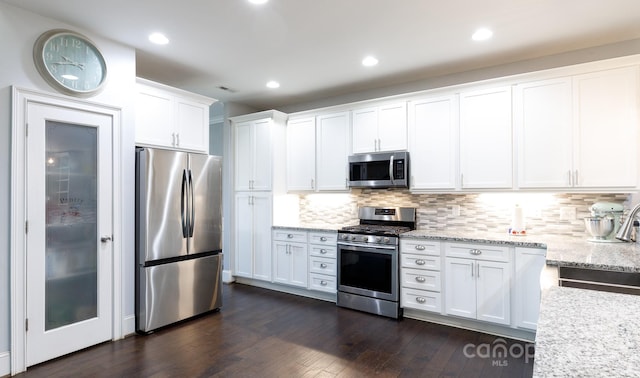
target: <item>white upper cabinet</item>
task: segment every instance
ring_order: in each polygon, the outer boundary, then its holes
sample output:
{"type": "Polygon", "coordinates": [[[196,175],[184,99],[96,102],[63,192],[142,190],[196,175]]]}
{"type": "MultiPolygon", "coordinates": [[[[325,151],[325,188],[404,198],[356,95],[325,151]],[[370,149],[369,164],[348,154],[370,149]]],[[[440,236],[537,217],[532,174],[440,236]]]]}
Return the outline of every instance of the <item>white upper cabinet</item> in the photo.
{"type": "Polygon", "coordinates": [[[308,191],[348,191],[347,178],[348,155],[350,151],[349,138],[349,112],[338,113],[290,119],[287,126],[287,191],[295,192],[308,191]]]}
{"type": "Polygon", "coordinates": [[[407,149],[407,116],[406,103],[403,102],[381,106],[352,110],[352,131],[353,153],[364,153],[380,151],[394,151],[407,149]]]}
{"type": "Polygon", "coordinates": [[[514,86],[514,124],[517,135],[518,157],[518,185],[522,188],[542,188],[570,186],[572,171],[572,117],[571,78],[559,78],[550,80],[521,84],[514,86]]]}
{"type": "Polygon", "coordinates": [[[271,190],[272,155],[271,150],[272,141],[271,134],[272,119],[262,119],[258,120],[242,122],[235,125],[235,190],[239,191],[252,190],[257,190],[266,191],[271,190]]]}
{"type": "Polygon", "coordinates": [[[627,67],[580,75],[515,85],[514,106],[514,123],[518,137],[518,188],[553,188],[584,189],[633,188],[637,186],[638,116],[639,88],[637,67],[627,67]]]}
{"type": "Polygon", "coordinates": [[[410,182],[411,190],[430,189],[447,189],[452,190],[456,188],[456,183],[458,160],[458,104],[457,95],[443,96],[408,102],[408,127],[411,177],[410,182]]]}
{"type": "Polygon", "coordinates": [[[317,140],[317,169],[316,173],[317,181],[316,187],[318,191],[346,191],[349,189],[347,185],[348,177],[348,156],[350,152],[349,137],[349,112],[338,113],[318,116],[316,120],[317,140]]]}
{"type": "Polygon", "coordinates": [[[142,79],[137,79],[135,140],[137,145],[175,149],[208,153],[209,149],[209,107],[215,100],[142,79]]]}
{"type": "Polygon", "coordinates": [[[488,189],[499,188],[508,189],[512,188],[512,123],[511,86],[507,86],[460,93],[460,153],[461,185],[462,189],[488,189]]]}
{"type": "Polygon", "coordinates": [[[287,166],[286,171],[288,191],[313,191],[316,187],[316,121],[314,116],[306,118],[289,120],[287,126],[287,166]]]}
{"type": "Polygon", "coordinates": [[[574,186],[586,188],[607,187],[636,187],[638,183],[637,179],[638,159],[638,109],[640,105],[638,70],[638,66],[601,71],[573,77],[573,87],[575,135],[576,140],[574,154],[574,186]]]}

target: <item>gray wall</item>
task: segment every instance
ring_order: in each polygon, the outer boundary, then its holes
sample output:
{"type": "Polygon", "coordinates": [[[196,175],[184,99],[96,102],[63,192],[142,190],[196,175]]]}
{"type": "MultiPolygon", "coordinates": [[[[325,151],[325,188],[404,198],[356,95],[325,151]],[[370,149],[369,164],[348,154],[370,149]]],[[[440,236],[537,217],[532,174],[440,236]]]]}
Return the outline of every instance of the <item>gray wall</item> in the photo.
{"type": "Polygon", "coordinates": [[[123,243],[123,271],[124,275],[123,290],[123,306],[125,317],[131,322],[134,311],[134,258],[133,250],[134,244],[134,199],[133,195],[134,175],[134,120],[133,95],[135,91],[135,50],[69,25],[33,14],[0,2],[0,46],[4,52],[0,61],[0,371],[4,365],[1,357],[10,350],[10,311],[9,307],[10,293],[9,279],[10,273],[10,244],[9,240],[10,228],[11,128],[11,86],[39,90],[45,92],[54,92],[38,74],[32,60],[32,47],[38,36],[49,29],[64,28],[75,30],[86,35],[96,43],[106,58],[109,70],[109,76],[107,86],[103,92],[89,100],[122,108],[122,183],[131,190],[123,190],[123,224],[124,234],[120,236],[123,243]]]}

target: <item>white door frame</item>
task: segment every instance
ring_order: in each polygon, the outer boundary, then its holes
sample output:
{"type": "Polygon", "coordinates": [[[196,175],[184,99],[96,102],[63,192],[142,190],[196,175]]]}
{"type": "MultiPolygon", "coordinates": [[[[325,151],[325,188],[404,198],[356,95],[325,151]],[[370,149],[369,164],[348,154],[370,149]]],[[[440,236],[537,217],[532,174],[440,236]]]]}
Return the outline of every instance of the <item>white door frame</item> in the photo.
{"type": "Polygon", "coordinates": [[[26,191],[26,133],[25,126],[28,103],[38,103],[93,112],[111,116],[113,120],[112,148],[113,166],[113,269],[112,275],[113,289],[113,307],[112,341],[124,337],[122,319],[123,315],[122,296],[122,238],[124,234],[122,227],[122,205],[123,189],[121,179],[122,172],[121,109],[119,108],[64,96],[15,87],[12,87],[12,141],[11,174],[10,276],[11,374],[13,375],[26,370],[26,332],[25,328],[26,310],[26,191]]]}

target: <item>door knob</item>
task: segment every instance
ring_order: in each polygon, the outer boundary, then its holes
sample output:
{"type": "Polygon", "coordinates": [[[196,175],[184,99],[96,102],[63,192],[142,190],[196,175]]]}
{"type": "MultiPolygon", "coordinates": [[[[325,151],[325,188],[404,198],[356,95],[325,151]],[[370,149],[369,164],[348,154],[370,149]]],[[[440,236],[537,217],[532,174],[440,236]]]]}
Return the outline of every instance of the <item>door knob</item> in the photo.
{"type": "Polygon", "coordinates": [[[112,240],[112,237],[110,236],[102,236],[100,239],[102,243],[105,243],[112,240]]]}

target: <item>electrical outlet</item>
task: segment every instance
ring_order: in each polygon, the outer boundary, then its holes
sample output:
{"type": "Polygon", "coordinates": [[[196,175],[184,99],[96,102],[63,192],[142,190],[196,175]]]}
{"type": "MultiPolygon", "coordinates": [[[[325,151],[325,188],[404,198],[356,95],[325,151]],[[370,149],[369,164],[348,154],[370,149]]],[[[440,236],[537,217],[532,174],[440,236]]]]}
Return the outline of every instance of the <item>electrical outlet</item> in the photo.
{"type": "Polygon", "coordinates": [[[574,207],[563,207],[561,208],[560,209],[560,220],[564,220],[569,221],[576,220],[577,216],[577,209],[574,207]]]}
{"type": "Polygon", "coordinates": [[[459,217],[460,215],[460,205],[452,205],[451,208],[451,215],[454,217],[459,217]]]}

